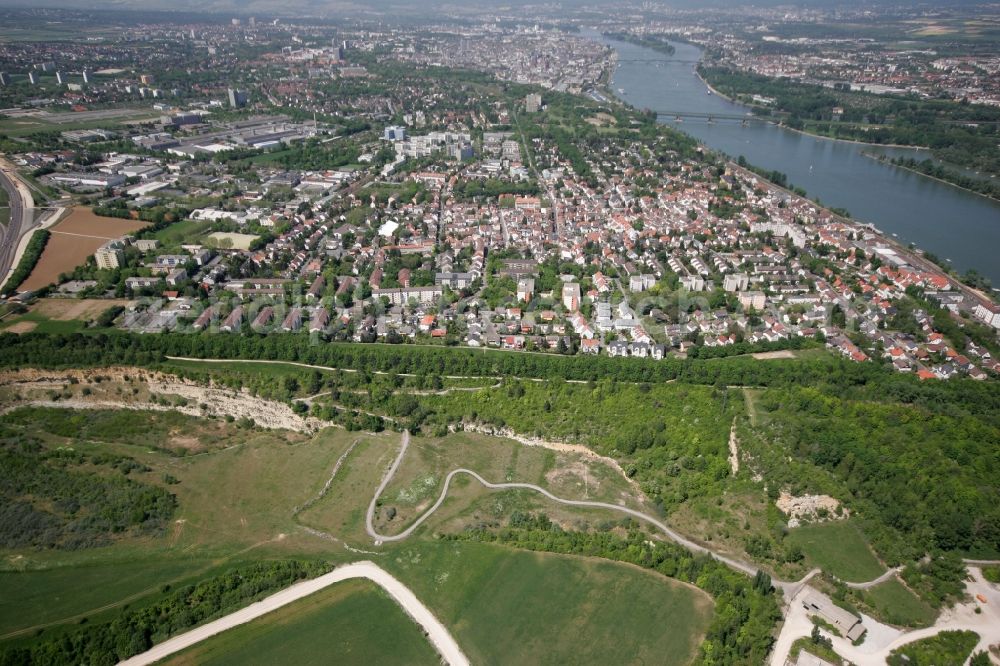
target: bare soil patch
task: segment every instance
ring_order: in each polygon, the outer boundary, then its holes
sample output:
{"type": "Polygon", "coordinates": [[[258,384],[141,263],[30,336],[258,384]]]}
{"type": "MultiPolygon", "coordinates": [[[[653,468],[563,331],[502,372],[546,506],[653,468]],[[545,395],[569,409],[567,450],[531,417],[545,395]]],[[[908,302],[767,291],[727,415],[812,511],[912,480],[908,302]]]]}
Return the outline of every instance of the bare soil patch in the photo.
{"type": "Polygon", "coordinates": [[[84,319],[93,319],[109,308],[115,306],[125,306],[129,301],[122,299],[73,299],[48,298],[39,300],[30,310],[44,316],[49,319],[60,321],[66,321],[84,319]]]}
{"type": "Polygon", "coordinates": [[[146,227],[149,223],[113,218],[98,217],[88,208],[77,207],[73,209],[69,216],[50,229],[52,234],[38,263],[21,287],[22,290],[34,290],[45,286],[57,280],[60,274],[71,270],[85,261],[99,247],[107,241],[146,227]]]}
{"type": "MultiPolygon", "coordinates": [[[[320,420],[295,414],[287,404],[258,398],[248,392],[199,385],[172,375],[136,368],[120,368],[54,371],[31,369],[0,372],[0,400],[8,411],[22,405],[84,409],[120,409],[166,411],[171,410],[193,416],[229,416],[235,419],[251,419],[257,425],[265,428],[311,433],[329,425],[320,420]],[[69,391],[69,395],[55,400],[48,393],[54,390],[69,391]],[[136,390],[122,390],[129,387],[136,390]]],[[[172,445],[181,446],[181,442],[171,441],[172,445]]]]}
{"type": "Polygon", "coordinates": [[[32,321],[19,321],[5,328],[4,332],[19,334],[30,332],[36,328],[37,323],[32,321]]]}
{"type": "Polygon", "coordinates": [[[791,528],[799,525],[803,518],[815,522],[821,522],[827,520],[841,520],[849,517],[849,511],[842,509],[840,501],[828,495],[808,495],[797,497],[783,490],[775,503],[778,509],[790,517],[788,525],[791,528]]]}
{"type": "Polygon", "coordinates": [[[206,236],[206,240],[213,246],[223,248],[229,248],[243,250],[249,250],[252,243],[258,236],[250,234],[244,234],[228,232],[215,232],[206,236]]]}
{"type": "Polygon", "coordinates": [[[752,354],[753,358],[760,360],[777,359],[792,359],[796,357],[794,352],[790,350],[780,350],[776,351],[756,353],[752,354]]]}

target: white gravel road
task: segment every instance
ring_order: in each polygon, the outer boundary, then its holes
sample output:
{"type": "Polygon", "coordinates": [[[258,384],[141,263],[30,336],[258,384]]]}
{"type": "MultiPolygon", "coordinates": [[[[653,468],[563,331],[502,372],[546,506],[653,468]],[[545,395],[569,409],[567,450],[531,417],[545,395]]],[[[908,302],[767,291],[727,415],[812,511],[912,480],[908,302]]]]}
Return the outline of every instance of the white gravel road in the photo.
{"type": "Polygon", "coordinates": [[[370,561],[362,561],[340,567],[325,575],[293,585],[245,608],[224,617],[158,644],[148,651],[122,662],[119,666],[143,666],[152,664],[210,637],[253,620],[338,582],[359,578],[369,579],[384,589],[424,631],[435,648],[447,664],[454,666],[467,666],[469,661],[448,631],[405,585],[370,561]]]}

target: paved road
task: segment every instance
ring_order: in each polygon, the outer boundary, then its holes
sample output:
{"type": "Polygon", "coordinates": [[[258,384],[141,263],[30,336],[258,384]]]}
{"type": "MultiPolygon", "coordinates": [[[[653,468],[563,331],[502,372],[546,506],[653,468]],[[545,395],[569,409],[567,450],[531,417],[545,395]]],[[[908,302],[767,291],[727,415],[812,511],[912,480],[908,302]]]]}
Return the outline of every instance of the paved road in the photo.
{"type": "Polygon", "coordinates": [[[210,637],[253,620],[338,582],[365,577],[383,588],[421,627],[446,663],[453,666],[467,666],[469,661],[448,631],[405,585],[370,561],[362,561],[340,567],[325,575],[293,585],[245,608],[212,622],[158,644],[148,651],[122,662],[119,666],[145,666],[159,661],[210,637]]]}
{"type": "Polygon", "coordinates": [[[4,284],[11,269],[17,246],[22,235],[30,229],[33,223],[33,200],[29,192],[17,179],[16,172],[10,164],[4,161],[0,161],[0,185],[7,193],[10,209],[9,221],[0,238],[0,288],[4,284]]]}

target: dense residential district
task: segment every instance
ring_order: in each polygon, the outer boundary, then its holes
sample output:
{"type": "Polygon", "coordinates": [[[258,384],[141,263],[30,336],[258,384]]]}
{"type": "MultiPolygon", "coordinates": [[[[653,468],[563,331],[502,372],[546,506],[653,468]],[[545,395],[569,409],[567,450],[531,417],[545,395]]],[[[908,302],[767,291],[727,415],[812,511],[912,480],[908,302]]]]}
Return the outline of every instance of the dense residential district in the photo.
{"type": "Polygon", "coordinates": [[[62,45],[56,50],[13,42],[0,45],[4,129],[35,123],[41,130],[4,135],[2,150],[30,186],[38,209],[54,210],[48,223],[89,210],[111,230],[122,219],[146,222],[128,233],[90,232],[104,240],[83,263],[55,266],[43,250],[32,274],[3,289],[16,303],[43,296],[129,299],[107,324],[149,333],[172,330],[279,335],[306,330],[320,340],[457,345],[523,351],[651,358],[794,352],[824,346],[858,363],[884,363],[926,379],[985,378],[1000,370],[997,341],[1000,309],[988,294],[965,285],[921,251],[770,182],[771,174],[713,153],[646,114],[615,101],[607,82],[617,60],[613,50],[575,33],[546,28],[444,27],[417,32],[341,30],[234,19],[233,24],[143,25],[111,41],[62,45]]]}

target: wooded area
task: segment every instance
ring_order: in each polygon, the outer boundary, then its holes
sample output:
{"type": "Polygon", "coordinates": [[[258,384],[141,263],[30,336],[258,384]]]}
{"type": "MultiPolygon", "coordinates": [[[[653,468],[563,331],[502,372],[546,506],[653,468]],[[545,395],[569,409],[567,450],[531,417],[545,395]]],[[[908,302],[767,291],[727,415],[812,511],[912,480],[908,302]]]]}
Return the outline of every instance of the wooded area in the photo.
{"type": "Polygon", "coordinates": [[[0,651],[0,666],[31,664],[38,666],[61,666],[65,664],[89,664],[97,666],[110,666],[145,651],[173,635],[226,614],[301,580],[314,577],[326,572],[330,567],[321,563],[290,560],[264,562],[233,570],[223,575],[180,589],[158,603],[142,608],[126,611],[110,622],[86,626],[74,633],[39,641],[29,647],[10,647],[0,651]]]}
{"type": "Polygon", "coordinates": [[[6,416],[0,426],[0,543],[4,548],[41,548],[76,549],[105,545],[118,535],[137,535],[158,533],[163,529],[176,508],[176,499],[172,494],[157,486],[127,478],[131,472],[144,470],[143,466],[131,458],[106,454],[84,454],[72,449],[47,449],[38,442],[17,432],[6,416]]]}
{"type": "MultiPolygon", "coordinates": [[[[949,100],[927,99],[901,95],[886,95],[832,88],[785,79],[774,78],[736,70],[730,67],[699,65],[699,73],[708,83],[725,95],[750,103],[755,96],[774,99],[770,106],[755,106],[755,113],[765,116],[774,115],[789,127],[827,136],[876,144],[895,144],[930,148],[936,158],[946,163],[985,174],[982,194],[998,195],[994,185],[985,180],[991,174],[1000,174],[1000,154],[996,149],[1000,131],[1000,109],[986,105],[949,100]],[[834,117],[834,107],[842,109],[842,114],[834,117]]],[[[966,187],[970,186],[955,169],[943,169],[930,174],[966,187]]]]}
{"type": "Polygon", "coordinates": [[[14,294],[19,286],[27,279],[37,264],[47,244],[51,234],[47,229],[42,229],[35,232],[29,241],[19,262],[3,287],[3,294],[14,294]]]}

